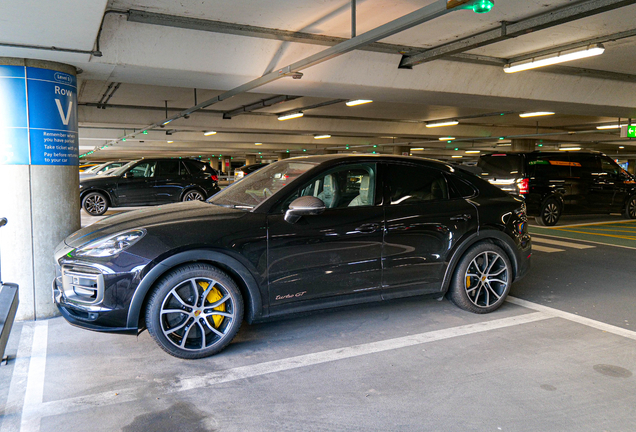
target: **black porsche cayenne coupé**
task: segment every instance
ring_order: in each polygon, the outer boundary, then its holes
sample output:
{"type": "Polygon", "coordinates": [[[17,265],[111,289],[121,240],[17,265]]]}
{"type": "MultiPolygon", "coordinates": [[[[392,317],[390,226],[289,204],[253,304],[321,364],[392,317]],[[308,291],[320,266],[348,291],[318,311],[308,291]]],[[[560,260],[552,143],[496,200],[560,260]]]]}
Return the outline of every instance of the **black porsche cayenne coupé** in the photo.
{"type": "Polygon", "coordinates": [[[263,168],[203,202],[197,201],[153,207],[111,217],[74,233],[56,248],[57,276],[53,283],[54,299],[64,317],[72,324],[91,330],[136,334],[145,328],[165,351],[180,358],[200,358],[219,352],[232,341],[244,319],[250,323],[310,310],[415,295],[449,296],[460,308],[477,313],[491,312],[502,305],[513,282],[528,272],[531,250],[524,203],[469,173],[437,161],[396,156],[327,155],[286,159],[263,168]]]}

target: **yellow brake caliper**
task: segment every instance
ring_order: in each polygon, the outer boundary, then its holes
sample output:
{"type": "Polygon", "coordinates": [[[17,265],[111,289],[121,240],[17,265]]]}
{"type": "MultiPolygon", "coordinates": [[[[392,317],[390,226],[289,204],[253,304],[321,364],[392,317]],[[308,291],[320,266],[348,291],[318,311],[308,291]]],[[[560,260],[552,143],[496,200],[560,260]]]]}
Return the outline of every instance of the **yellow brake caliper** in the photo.
{"type": "MultiPolygon", "coordinates": [[[[210,291],[206,298],[208,302],[212,304],[222,299],[224,297],[221,293],[217,288],[213,287],[210,291]]],[[[213,315],[212,318],[214,322],[214,327],[217,328],[220,326],[224,318],[223,316],[219,315],[213,315]]],[[[226,308],[224,303],[213,309],[221,312],[225,312],[226,308]]],[[[199,285],[205,290],[210,286],[209,282],[199,282],[199,285]]]]}

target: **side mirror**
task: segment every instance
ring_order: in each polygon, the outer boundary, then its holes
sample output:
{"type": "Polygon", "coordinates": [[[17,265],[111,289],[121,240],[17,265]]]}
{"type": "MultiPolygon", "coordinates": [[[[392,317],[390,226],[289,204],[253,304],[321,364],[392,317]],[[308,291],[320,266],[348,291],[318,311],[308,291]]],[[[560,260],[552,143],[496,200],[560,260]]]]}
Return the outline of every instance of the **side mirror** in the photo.
{"type": "Polygon", "coordinates": [[[134,173],[131,171],[129,171],[125,173],[123,177],[128,179],[130,178],[134,178],[134,173]]]}
{"type": "Polygon", "coordinates": [[[286,212],[284,218],[286,222],[293,224],[295,223],[303,216],[317,215],[323,213],[326,207],[323,201],[313,196],[305,196],[295,199],[289,206],[289,208],[286,212]]]}

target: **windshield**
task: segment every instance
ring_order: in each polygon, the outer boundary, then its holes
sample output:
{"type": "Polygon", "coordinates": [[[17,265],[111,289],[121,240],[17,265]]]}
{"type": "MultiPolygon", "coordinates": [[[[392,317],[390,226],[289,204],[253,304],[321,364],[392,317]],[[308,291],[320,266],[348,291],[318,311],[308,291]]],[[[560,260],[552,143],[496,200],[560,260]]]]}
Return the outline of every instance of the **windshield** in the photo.
{"type": "Polygon", "coordinates": [[[480,157],[478,164],[478,166],[482,171],[481,176],[486,177],[500,177],[504,178],[517,177],[523,175],[523,156],[516,154],[494,154],[480,157]]]}
{"type": "Polygon", "coordinates": [[[132,161],[127,163],[121,167],[113,170],[109,172],[109,175],[121,175],[133,165],[140,161],[132,161]]]}
{"type": "Polygon", "coordinates": [[[237,208],[251,209],[257,206],[297,178],[318,164],[316,163],[293,161],[281,161],[276,163],[269,165],[253,173],[242,180],[233,184],[210,198],[207,202],[217,205],[228,207],[237,208]]]}

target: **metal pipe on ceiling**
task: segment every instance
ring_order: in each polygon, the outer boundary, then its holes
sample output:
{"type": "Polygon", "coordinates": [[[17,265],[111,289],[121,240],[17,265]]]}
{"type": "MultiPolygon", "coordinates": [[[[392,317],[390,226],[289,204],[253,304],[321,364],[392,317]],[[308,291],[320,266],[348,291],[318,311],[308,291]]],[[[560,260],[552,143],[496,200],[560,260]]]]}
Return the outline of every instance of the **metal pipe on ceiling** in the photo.
{"type": "MultiPolygon", "coordinates": [[[[165,120],[154,123],[148,126],[146,130],[164,126],[177,119],[190,115],[199,110],[237,95],[249,91],[287,76],[292,76],[302,70],[355,50],[360,47],[373,43],[423,23],[440,17],[459,9],[447,9],[447,0],[438,0],[433,3],[346,41],[340,43],[327,49],[298,61],[280,69],[266,74],[256,79],[209,99],[165,120]]],[[[116,142],[137,134],[132,133],[120,137],[116,142]]],[[[466,7],[473,5],[479,0],[471,0],[466,3],[466,7]]],[[[111,142],[109,146],[115,143],[111,142]]]]}
{"type": "Polygon", "coordinates": [[[503,22],[498,28],[480,33],[415,54],[403,56],[399,68],[411,68],[417,65],[454,54],[460,53],[522,35],[598,14],[631,5],[636,4],[636,0],[587,0],[555,9],[512,23],[503,22]]]}

